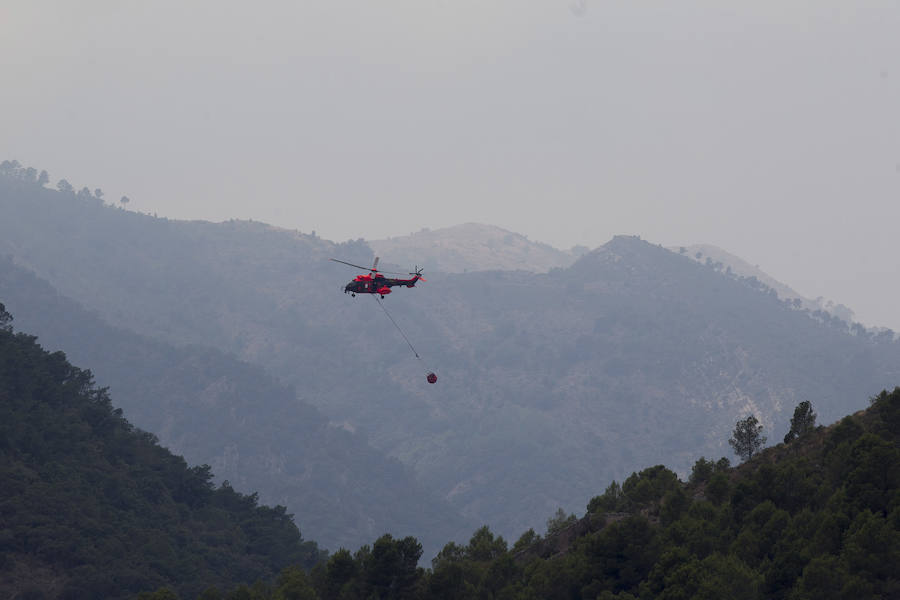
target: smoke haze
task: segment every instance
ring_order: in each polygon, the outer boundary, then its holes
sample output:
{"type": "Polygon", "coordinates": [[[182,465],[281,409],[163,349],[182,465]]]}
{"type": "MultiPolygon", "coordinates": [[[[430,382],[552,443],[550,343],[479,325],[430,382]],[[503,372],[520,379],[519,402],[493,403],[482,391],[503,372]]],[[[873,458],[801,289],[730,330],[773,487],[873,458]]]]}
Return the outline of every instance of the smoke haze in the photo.
{"type": "Polygon", "coordinates": [[[376,239],[471,221],[494,224],[566,250],[577,243],[595,247],[619,233],[636,234],[665,246],[710,243],[737,254],[808,297],[825,296],[852,308],[863,323],[899,328],[900,259],[894,240],[900,216],[900,6],[893,2],[844,3],[835,0],[783,2],[555,2],[396,1],[386,2],[90,2],[6,2],[0,9],[0,67],[4,71],[0,116],[0,159],[17,159],[77,186],[102,187],[109,201],[128,194],[133,208],[174,218],[252,218],[334,239],[376,239]]]}

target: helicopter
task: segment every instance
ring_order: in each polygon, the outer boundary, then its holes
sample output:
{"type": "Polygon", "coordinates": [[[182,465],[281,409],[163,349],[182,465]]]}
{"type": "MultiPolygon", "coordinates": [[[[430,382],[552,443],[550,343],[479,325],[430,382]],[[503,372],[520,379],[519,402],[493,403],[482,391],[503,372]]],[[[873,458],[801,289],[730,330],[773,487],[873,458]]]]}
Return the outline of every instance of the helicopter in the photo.
{"type": "MultiPolygon", "coordinates": [[[[391,288],[397,286],[415,287],[417,281],[427,281],[421,276],[422,270],[416,265],[413,272],[407,274],[414,276],[410,279],[386,278],[383,273],[402,275],[402,273],[382,272],[377,269],[379,260],[376,255],[372,268],[368,269],[369,274],[358,275],[343,288],[344,293],[350,293],[353,298],[358,293],[372,295],[390,320],[401,334],[418,360],[424,362],[406,335],[377,296],[383,299],[385,295],[391,293],[391,288]]],[[[426,379],[429,384],[435,384],[437,380],[437,375],[429,369],[426,374],[426,379]]],[[[331,258],[329,260],[360,269],[367,269],[365,267],[337,259],[331,258]]]]}
{"type": "MultiPolygon", "coordinates": [[[[426,281],[421,275],[422,269],[417,266],[408,274],[414,276],[410,279],[386,278],[383,273],[399,275],[404,273],[384,272],[378,270],[379,257],[375,256],[373,267],[367,269],[370,274],[358,275],[343,288],[344,293],[350,293],[353,298],[358,294],[377,294],[383,299],[385,295],[390,294],[392,287],[399,286],[414,287],[417,281],[426,281]]],[[[337,259],[331,258],[329,260],[360,269],[368,268],[337,259]]]]}

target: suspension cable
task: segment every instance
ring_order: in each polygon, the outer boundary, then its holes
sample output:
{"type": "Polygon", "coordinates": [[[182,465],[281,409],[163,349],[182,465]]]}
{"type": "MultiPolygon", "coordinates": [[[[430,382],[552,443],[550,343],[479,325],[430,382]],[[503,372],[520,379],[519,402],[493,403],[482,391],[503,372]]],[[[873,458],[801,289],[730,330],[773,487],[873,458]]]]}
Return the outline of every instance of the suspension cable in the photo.
{"type": "Polygon", "coordinates": [[[376,300],[390,320],[394,325],[407,343],[417,359],[422,360],[421,358],[411,343],[409,339],[400,327],[387,310],[385,306],[377,296],[378,295],[373,294],[372,297],[376,300]]]}

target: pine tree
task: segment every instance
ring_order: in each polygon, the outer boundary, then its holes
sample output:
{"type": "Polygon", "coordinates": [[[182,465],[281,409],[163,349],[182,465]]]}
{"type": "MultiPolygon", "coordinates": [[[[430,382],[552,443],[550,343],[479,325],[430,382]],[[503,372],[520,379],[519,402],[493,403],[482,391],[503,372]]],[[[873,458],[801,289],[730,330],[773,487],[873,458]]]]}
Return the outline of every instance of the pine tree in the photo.
{"type": "Polygon", "coordinates": [[[5,305],[0,301],[0,330],[11,330],[11,325],[8,324],[13,320],[12,315],[6,311],[5,305]]]}
{"type": "Polygon", "coordinates": [[[767,437],[761,435],[763,428],[755,416],[751,415],[744,419],[738,421],[733,432],[733,436],[729,441],[735,452],[742,460],[750,460],[763,446],[767,440],[767,437]]]}
{"type": "Polygon", "coordinates": [[[785,436],[784,443],[788,443],[797,438],[801,437],[815,428],[817,414],[813,412],[809,401],[802,401],[795,409],[793,417],[791,419],[791,424],[789,432],[785,436]]]}

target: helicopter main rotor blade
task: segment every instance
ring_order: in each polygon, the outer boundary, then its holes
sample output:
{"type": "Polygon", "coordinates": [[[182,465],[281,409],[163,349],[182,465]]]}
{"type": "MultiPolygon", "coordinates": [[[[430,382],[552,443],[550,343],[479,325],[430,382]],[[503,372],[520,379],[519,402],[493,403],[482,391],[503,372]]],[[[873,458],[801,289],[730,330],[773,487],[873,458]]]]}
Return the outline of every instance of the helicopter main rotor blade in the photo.
{"type": "Polygon", "coordinates": [[[347,265],[353,267],[358,268],[364,270],[372,270],[372,269],[344,261],[332,258],[329,259],[329,260],[347,265]]]}
{"type": "Polygon", "coordinates": [[[383,271],[377,269],[380,259],[377,255],[374,260],[374,263],[371,271],[380,273],[384,274],[401,275],[405,274],[401,272],[383,271]]]}
{"type": "Polygon", "coordinates": [[[372,272],[377,273],[399,275],[403,275],[406,273],[399,272],[381,271],[377,269],[378,259],[376,256],[375,264],[371,267],[365,267],[337,259],[331,258],[329,260],[340,263],[363,270],[372,272]]]}

